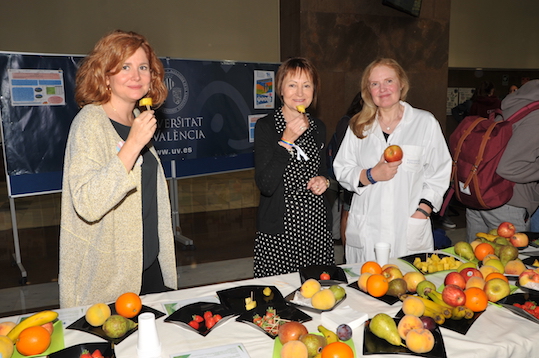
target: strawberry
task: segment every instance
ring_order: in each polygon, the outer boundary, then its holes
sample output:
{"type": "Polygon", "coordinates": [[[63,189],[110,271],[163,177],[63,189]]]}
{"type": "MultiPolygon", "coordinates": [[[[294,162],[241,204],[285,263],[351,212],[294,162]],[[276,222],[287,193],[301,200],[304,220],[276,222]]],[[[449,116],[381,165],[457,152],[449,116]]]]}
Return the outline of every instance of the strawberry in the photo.
{"type": "Polygon", "coordinates": [[[192,317],[194,321],[199,322],[203,322],[204,320],[204,318],[202,316],[198,315],[193,315],[192,317]]]}
{"type": "Polygon", "coordinates": [[[194,320],[191,321],[187,324],[190,324],[188,325],[197,330],[198,330],[200,325],[198,324],[200,323],[194,320]]]}
{"type": "Polygon", "coordinates": [[[99,349],[98,349],[94,350],[94,351],[91,356],[93,358],[104,358],[104,357],[101,353],[99,349]]]}
{"type": "Polygon", "coordinates": [[[219,314],[215,314],[213,317],[213,318],[216,323],[222,319],[222,316],[219,314]]]}
{"type": "Polygon", "coordinates": [[[211,311],[208,311],[204,312],[203,316],[206,321],[208,318],[212,318],[213,316],[212,312],[211,311]]]}
{"type": "Polygon", "coordinates": [[[215,325],[216,321],[212,318],[214,317],[211,317],[205,320],[206,328],[209,329],[210,329],[215,325]]]}
{"type": "Polygon", "coordinates": [[[83,350],[83,351],[79,358],[92,358],[92,357],[88,350],[83,350]]]}

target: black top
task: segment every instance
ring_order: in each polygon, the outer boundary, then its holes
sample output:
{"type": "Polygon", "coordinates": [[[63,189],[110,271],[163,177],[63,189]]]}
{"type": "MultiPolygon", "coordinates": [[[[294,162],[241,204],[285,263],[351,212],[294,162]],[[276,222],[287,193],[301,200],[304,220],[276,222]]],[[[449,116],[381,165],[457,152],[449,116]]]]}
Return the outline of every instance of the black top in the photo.
{"type": "MultiPolygon", "coordinates": [[[[146,146],[141,150],[142,160],[142,180],[141,184],[142,192],[142,207],[143,229],[143,269],[147,269],[157,258],[159,251],[158,225],[157,204],[157,167],[158,163],[156,159],[146,146]]],[[[131,127],[119,123],[112,120],[111,121],[119,136],[125,141],[127,140],[131,127]]],[[[139,165],[140,157],[135,164],[139,165]]]]}

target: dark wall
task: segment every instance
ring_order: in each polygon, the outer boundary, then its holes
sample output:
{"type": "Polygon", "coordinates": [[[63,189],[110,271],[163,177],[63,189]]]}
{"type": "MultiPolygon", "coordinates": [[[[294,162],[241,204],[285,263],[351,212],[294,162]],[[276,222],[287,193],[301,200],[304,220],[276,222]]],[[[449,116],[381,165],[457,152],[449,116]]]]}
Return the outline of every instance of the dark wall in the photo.
{"type": "Polygon", "coordinates": [[[304,56],[313,61],[321,75],[322,83],[318,105],[315,114],[325,122],[328,128],[328,137],[332,134],[339,119],[345,112],[352,99],[359,89],[359,83],[363,69],[372,61],[380,57],[390,57],[396,59],[405,70],[410,78],[411,86],[407,101],[415,107],[426,109],[434,114],[445,131],[449,35],[450,0],[423,0],[420,16],[416,18],[389,7],[382,5],[382,0],[280,0],[281,61],[293,56],[304,56]]]}

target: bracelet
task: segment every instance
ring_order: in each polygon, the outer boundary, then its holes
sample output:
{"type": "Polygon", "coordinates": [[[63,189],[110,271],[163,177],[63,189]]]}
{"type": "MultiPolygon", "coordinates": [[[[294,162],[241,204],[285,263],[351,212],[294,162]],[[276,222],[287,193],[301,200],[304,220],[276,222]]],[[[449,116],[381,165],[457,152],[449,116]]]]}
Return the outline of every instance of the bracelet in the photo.
{"type": "Polygon", "coordinates": [[[423,209],[419,207],[415,210],[423,214],[428,218],[430,217],[430,214],[426,211],[423,209]]]}
{"type": "Polygon", "coordinates": [[[374,180],[371,174],[371,172],[372,168],[370,168],[366,170],[366,174],[367,178],[371,184],[374,184],[378,182],[374,180]]]}
{"type": "Polygon", "coordinates": [[[282,142],[286,144],[288,144],[288,145],[293,147],[294,145],[294,143],[293,142],[289,142],[281,138],[280,142],[282,142]]]}

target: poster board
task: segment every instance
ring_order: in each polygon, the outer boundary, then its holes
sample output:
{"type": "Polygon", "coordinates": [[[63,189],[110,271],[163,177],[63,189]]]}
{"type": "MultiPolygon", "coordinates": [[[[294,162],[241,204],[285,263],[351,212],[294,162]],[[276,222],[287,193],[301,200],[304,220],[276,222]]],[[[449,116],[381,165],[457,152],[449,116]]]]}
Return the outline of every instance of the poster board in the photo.
{"type": "MultiPolygon", "coordinates": [[[[223,61],[208,61],[161,58],[165,68],[165,82],[169,91],[167,101],[157,110],[158,126],[153,141],[169,178],[174,172],[177,178],[254,168],[254,125],[257,119],[273,110],[277,100],[274,91],[274,77],[279,64],[223,61]]],[[[16,197],[57,192],[61,191],[63,156],[71,122],[79,110],[74,100],[75,78],[77,67],[83,56],[0,52],[0,118],[2,122],[2,141],[9,196],[16,197]],[[61,84],[57,78],[49,78],[56,72],[61,74],[61,84]],[[31,90],[21,87],[30,86],[31,90]]]]}

